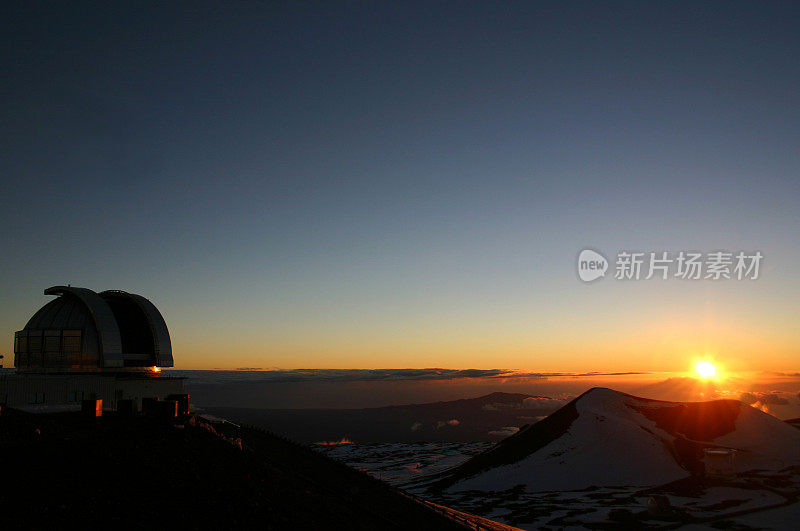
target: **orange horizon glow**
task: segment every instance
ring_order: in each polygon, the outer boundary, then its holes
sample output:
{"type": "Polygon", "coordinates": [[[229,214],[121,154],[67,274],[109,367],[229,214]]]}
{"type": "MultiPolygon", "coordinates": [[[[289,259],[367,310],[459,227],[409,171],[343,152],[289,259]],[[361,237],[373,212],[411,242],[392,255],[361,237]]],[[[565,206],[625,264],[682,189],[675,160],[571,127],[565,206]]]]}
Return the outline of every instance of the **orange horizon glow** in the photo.
{"type": "Polygon", "coordinates": [[[536,325],[526,330],[502,324],[493,330],[484,330],[485,326],[450,326],[434,331],[409,325],[402,335],[397,330],[363,329],[348,329],[349,324],[337,329],[308,327],[296,330],[286,329],[267,335],[258,327],[233,335],[237,342],[232,345],[228,336],[213,336],[202,342],[195,339],[184,344],[179,338],[192,336],[193,330],[176,326],[171,329],[175,337],[175,362],[185,369],[234,369],[240,367],[272,369],[315,368],[428,368],[432,367],[489,369],[504,368],[535,372],[615,372],[630,371],[653,372],[688,372],[688,376],[696,376],[695,363],[701,359],[709,359],[716,367],[717,375],[741,372],[795,370],[796,353],[791,339],[762,332],[752,326],[689,325],[667,320],[657,325],[644,326],[621,332],[606,322],[601,329],[591,325],[587,330],[580,321],[570,327],[559,324],[542,331],[536,325]],[[716,361],[724,357],[724,372],[716,361]]]}

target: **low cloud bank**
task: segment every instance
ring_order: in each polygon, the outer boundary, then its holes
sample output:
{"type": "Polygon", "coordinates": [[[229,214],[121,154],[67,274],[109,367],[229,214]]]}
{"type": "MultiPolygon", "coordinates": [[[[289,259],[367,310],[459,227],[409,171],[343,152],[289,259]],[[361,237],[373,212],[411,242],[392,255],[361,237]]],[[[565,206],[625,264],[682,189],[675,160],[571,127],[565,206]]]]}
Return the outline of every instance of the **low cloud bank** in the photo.
{"type": "Polygon", "coordinates": [[[313,443],[314,445],[319,446],[337,446],[354,444],[353,441],[347,438],[343,438],[333,441],[321,441],[313,443]]]}
{"type": "Polygon", "coordinates": [[[588,377],[648,374],[639,372],[602,373],[597,372],[579,373],[543,373],[521,372],[504,369],[451,369],[437,368],[415,369],[327,369],[263,370],[259,368],[243,368],[235,370],[163,370],[164,375],[189,377],[193,383],[201,383],[260,382],[363,381],[422,380],[489,379],[545,379],[553,377],[573,377],[577,378],[588,377]]]}
{"type": "Polygon", "coordinates": [[[523,409],[544,409],[559,408],[563,406],[571,400],[571,398],[560,398],[540,397],[529,397],[524,399],[522,403],[523,409]]]}
{"type": "Polygon", "coordinates": [[[744,403],[779,418],[783,419],[800,418],[800,393],[774,390],[762,392],[742,392],[739,399],[744,403]]]}
{"type": "Polygon", "coordinates": [[[491,403],[483,405],[482,409],[488,411],[494,411],[514,409],[529,409],[546,410],[550,411],[555,410],[563,406],[570,401],[573,397],[565,398],[556,398],[540,396],[524,398],[521,403],[501,402],[491,403]]]}
{"type": "Polygon", "coordinates": [[[503,437],[507,437],[515,434],[519,431],[518,427],[511,426],[507,427],[503,427],[499,429],[488,432],[490,435],[503,437]]]}
{"type": "Polygon", "coordinates": [[[788,396],[782,396],[787,394],[776,391],[770,391],[772,392],[750,393],[751,392],[742,393],[740,400],[748,405],[752,405],[756,403],[778,405],[789,405],[789,400],[788,396]]]}

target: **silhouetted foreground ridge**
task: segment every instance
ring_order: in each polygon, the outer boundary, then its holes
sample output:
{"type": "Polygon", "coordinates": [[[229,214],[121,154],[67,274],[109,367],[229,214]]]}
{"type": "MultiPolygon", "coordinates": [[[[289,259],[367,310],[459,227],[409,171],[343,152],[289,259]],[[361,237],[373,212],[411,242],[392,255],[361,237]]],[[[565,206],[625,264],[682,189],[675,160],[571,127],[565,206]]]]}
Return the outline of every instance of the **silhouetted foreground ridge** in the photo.
{"type": "Polygon", "coordinates": [[[390,486],[305,447],[256,429],[208,422],[195,416],[179,423],[141,417],[133,418],[106,417],[91,419],[72,414],[34,415],[6,410],[0,416],[0,451],[4,457],[0,528],[58,528],[74,523],[84,528],[176,528],[345,529],[464,529],[464,525],[441,514],[444,508],[435,509],[400,492],[390,486]]]}

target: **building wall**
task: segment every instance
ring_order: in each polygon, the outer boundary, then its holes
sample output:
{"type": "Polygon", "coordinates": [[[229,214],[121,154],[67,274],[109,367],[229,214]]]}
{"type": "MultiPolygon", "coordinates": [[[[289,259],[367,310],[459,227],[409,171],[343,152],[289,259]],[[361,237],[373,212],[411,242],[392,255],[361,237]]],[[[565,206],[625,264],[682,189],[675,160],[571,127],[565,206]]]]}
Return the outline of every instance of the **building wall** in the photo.
{"type": "Polygon", "coordinates": [[[79,405],[82,399],[102,398],[104,407],[115,409],[117,400],[122,399],[135,399],[141,408],[141,398],[152,397],[165,397],[170,394],[184,394],[184,379],[167,377],[137,378],[94,375],[58,375],[36,374],[16,374],[0,376],[0,405],[15,406],[58,405],[79,405]]]}

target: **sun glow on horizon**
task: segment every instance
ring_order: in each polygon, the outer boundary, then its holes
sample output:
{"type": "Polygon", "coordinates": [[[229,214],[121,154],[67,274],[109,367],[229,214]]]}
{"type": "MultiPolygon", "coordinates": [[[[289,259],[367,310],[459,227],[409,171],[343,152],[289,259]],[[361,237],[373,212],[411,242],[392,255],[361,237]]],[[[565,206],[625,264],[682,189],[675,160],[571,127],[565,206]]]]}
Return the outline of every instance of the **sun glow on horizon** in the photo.
{"type": "Polygon", "coordinates": [[[697,375],[702,379],[711,379],[717,377],[717,370],[713,363],[709,361],[698,361],[695,366],[695,371],[697,375]]]}

